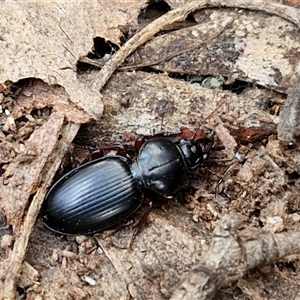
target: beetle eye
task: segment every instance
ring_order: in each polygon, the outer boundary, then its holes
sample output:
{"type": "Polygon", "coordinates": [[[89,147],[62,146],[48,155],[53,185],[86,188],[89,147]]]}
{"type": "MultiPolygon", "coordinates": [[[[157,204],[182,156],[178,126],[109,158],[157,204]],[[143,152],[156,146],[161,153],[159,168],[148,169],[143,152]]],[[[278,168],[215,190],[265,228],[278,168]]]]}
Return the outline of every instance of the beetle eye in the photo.
{"type": "Polygon", "coordinates": [[[195,154],[197,150],[195,145],[193,145],[190,149],[192,153],[194,153],[195,154]]]}

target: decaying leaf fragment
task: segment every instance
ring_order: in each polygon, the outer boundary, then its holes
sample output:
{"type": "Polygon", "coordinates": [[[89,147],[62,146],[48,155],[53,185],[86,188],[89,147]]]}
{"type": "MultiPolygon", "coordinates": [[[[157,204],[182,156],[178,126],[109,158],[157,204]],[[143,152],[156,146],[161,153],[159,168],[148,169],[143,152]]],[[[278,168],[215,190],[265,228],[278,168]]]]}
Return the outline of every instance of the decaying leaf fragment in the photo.
{"type": "Polygon", "coordinates": [[[0,83],[9,80],[13,82],[26,78],[35,78],[40,79],[50,85],[58,85],[64,88],[73,103],[85,112],[85,119],[73,118],[72,122],[86,122],[90,120],[100,118],[103,108],[99,91],[93,91],[89,84],[81,82],[77,77],[76,65],[80,57],[86,55],[92,50],[94,37],[99,36],[116,44],[120,44],[120,39],[122,35],[122,27],[129,23],[134,23],[140,10],[145,1],[126,1],[126,4],[116,1],[69,2],[53,1],[23,1],[9,2],[2,2],[0,10],[1,17],[0,22],[1,33],[0,46],[2,50],[1,55],[1,62],[0,83]]]}
{"type": "Polygon", "coordinates": [[[285,92],[290,89],[290,83],[296,80],[296,67],[299,60],[294,49],[299,48],[298,31],[297,26],[281,18],[271,15],[265,15],[259,18],[257,12],[250,12],[246,14],[242,11],[227,10],[218,11],[214,10],[203,10],[196,12],[194,16],[199,23],[193,26],[159,35],[128,57],[128,63],[123,69],[134,69],[148,67],[165,72],[178,74],[197,75],[219,75],[228,76],[234,80],[239,80],[256,83],[281,92],[285,92]]]}

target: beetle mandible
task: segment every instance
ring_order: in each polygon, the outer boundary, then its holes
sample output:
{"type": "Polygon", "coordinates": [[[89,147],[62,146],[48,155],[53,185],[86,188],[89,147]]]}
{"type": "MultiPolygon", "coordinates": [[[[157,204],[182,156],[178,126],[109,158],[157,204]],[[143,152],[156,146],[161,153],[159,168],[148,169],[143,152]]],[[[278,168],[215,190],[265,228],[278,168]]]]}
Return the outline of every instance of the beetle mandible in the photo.
{"type": "Polygon", "coordinates": [[[128,159],[119,155],[102,157],[79,166],[63,176],[51,187],[46,196],[42,209],[42,214],[46,227],[58,233],[67,234],[91,234],[108,229],[130,216],[139,209],[143,201],[145,188],[160,195],[167,196],[174,194],[183,187],[188,173],[198,167],[210,154],[212,143],[208,138],[200,139],[182,139],[174,143],[170,138],[162,137],[154,137],[143,144],[138,153],[136,159],[133,163],[128,159]]]}

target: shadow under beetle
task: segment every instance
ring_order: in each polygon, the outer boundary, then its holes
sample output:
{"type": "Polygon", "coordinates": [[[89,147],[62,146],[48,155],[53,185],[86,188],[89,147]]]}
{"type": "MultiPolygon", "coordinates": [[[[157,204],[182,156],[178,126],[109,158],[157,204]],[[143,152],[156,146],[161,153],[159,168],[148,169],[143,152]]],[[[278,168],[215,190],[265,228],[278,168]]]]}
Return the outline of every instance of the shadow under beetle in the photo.
{"type": "Polygon", "coordinates": [[[42,207],[42,214],[45,226],[53,231],[63,234],[91,234],[108,229],[126,219],[139,209],[144,199],[144,189],[149,190],[163,196],[169,196],[175,193],[183,187],[188,173],[196,168],[209,156],[212,146],[212,142],[209,138],[197,139],[182,139],[174,143],[170,138],[162,137],[152,137],[142,145],[134,162],[122,156],[105,156],[86,163],[74,169],[59,179],[49,190],[42,207]]]}

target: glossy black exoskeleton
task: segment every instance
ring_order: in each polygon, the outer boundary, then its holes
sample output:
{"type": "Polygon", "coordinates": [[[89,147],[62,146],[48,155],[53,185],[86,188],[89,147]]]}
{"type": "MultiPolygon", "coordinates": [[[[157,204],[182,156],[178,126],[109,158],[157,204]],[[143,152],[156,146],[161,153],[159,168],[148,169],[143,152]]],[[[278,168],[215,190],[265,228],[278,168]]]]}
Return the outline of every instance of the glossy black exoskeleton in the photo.
{"type": "Polygon", "coordinates": [[[182,139],[174,144],[169,138],[157,137],[149,140],[143,144],[137,156],[136,161],[132,163],[127,159],[121,156],[106,156],[89,162],[78,167],[66,174],[53,185],[46,196],[42,209],[42,213],[45,225],[50,229],[56,232],[66,234],[90,234],[105,230],[119,223],[134,213],[142,204],[144,197],[144,189],[148,189],[160,195],[168,196],[177,192],[184,184],[188,172],[198,167],[209,155],[211,148],[211,143],[205,140],[182,139]]]}

